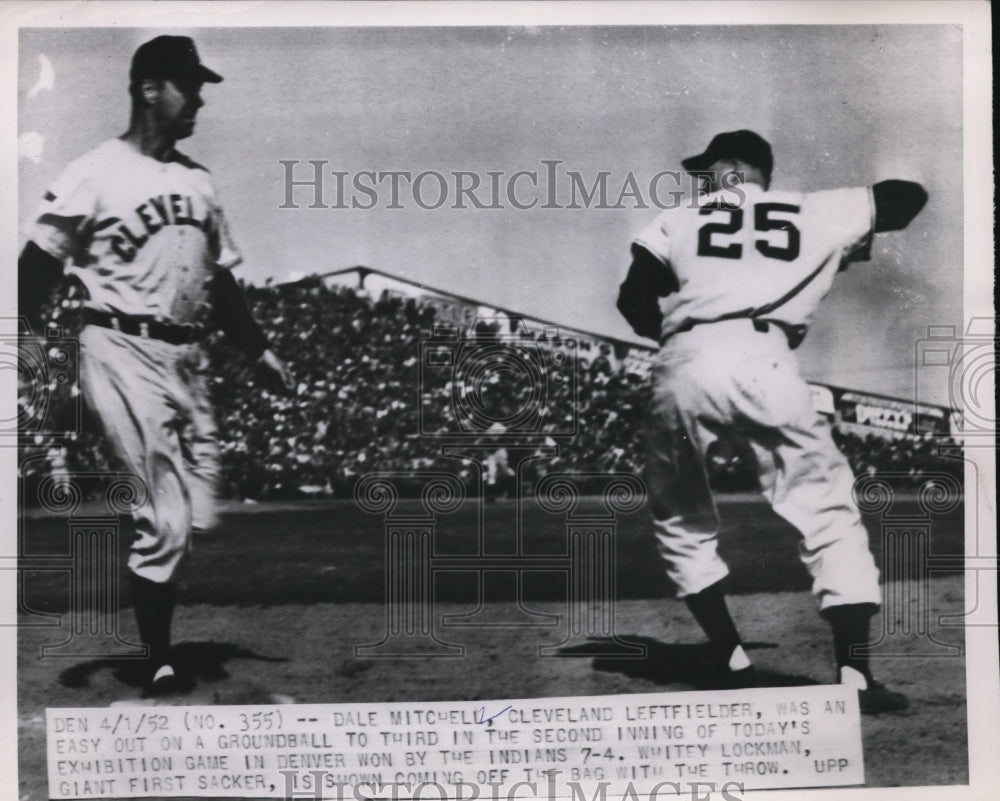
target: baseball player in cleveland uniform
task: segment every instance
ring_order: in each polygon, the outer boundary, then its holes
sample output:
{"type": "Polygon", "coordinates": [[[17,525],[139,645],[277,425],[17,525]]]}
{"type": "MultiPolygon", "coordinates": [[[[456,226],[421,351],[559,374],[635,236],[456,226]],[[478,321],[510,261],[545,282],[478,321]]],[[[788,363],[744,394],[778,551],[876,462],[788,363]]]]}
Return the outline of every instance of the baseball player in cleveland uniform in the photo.
{"type": "Polygon", "coordinates": [[[292,381],[253,319],[230,270],[242,260],[229,234],[209,171],[175,149],[175,142],[193,134],[203,83],[221,83],[222,77],[202,65],[191,38],[161,35],[137,48],[130,70],[131,122],[124,135],[104,142],[66,166],[46,194],[19,263],[19,299],[22,314],[31,315],[66,268],[86,289],[81,338],[81,384],[88,406],[98,418],[113,452],[147,487],[147,499],[134,509],[136,535],[129,557],[135,612],[141,639],[149,650],[147,694],[162,694],[182,684],[170,663],[170,632],[178,572],[190,545],[192,531],[215,526],[214,497],[219,468],[216,431],[205,382],[206,358],[198,342],[210,328],[222,328],[250,357],[259,359],[267,375],[287,388],[292,381]]]}
{"type": "Polygon", "coordinates": [[[716,135],[705,152],[681,163],[703,183],[696,204],[665,210],[632,244],[633,263],[619,293],[618,307],[637,333],[656,340],[661,346],[652,372],[653,396],[648,435],[647,480],[658,545],[668,575],[709,638],[727,687],[753,686],[757,679],[728,610],[720,583],[729,571],[717,552],[719,521],[704,466],[707,447],[720,435],[736,435],[753,448],[762,492],[774,509],[801,532],[800,556],[809,572],[820,613],[832,626],[839,682],[855,686],[864,712],[906,710],[909,700],[873,679],[867,660],[850,646],[869,643],[869,624],[880,603],[878,574],[852,494],[853,472],[833,442],[828,424],[813,410],[809,388],[800,375],[793,350],[799,345],[821,300],[847,261],[866,259],[872,233],[902,229],[920,212],[928,196],[919,184],[893,180],[869,186],[808,193],[769,190],[773,161],[770,145],[753,131],[742,130],[716,135]]]}

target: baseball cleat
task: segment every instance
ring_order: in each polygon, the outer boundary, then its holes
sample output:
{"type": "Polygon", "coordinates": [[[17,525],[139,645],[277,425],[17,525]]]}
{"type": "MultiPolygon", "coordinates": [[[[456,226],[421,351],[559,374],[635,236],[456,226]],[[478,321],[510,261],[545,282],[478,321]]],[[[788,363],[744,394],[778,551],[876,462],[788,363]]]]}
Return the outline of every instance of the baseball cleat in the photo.
{"type": "Polygon", "coordinates": [[[741,669],[727,671],[722,678],[722,689],[740,689],[755,688],[760,686],[758,677],[755,669],[752,665],[741,669]]]}
{"type": "Polygon", "coordinates": [[[190,689],[186,682],[181,681],[171,665],[166,664],[159,667],[142,696],[144,698],[159,698],[180,693],[190,689]]]}
{"type": "Polygon", "coordinates": [[[910,708],[909,698],[902,693],[889,690],[882,683],[873,679],[868,682],[867,688],[858,690],[860,710],[863,714],[878,714],[886,712],[907,712],[910,708]]]}

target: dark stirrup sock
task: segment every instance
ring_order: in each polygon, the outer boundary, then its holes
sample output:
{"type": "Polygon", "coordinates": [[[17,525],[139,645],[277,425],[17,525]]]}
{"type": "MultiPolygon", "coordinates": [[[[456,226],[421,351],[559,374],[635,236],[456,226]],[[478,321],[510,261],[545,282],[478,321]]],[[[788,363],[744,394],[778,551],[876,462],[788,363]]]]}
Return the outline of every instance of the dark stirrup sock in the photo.
{"type": "Polygon", "coordinates": [[[131,573],[131,583],[136,620],[142,642],[150,648],[149,660],[154,671],[169,661],[171,638],[171,622],[176,600],[176,584],[154,582],[131,573]]]}
{"type": "MultiPolygon", "coordinates": [[[[695,594],[685,596],[685,602],[691,612],[708,637],[717,660],[722,667],[728,668],[734,651],[741,646],[741,639],[729,612],[720,581],[695,594]]],[[[748,666],[741,664],[736,669],[748,666]]]]}
{"type": "Polygon", "coordinates": [[[842,680],[840,668],[848,667],[858,671],[869,683],[872,678],[867,654],[851,654],[851,646],[868,644],[870,640],[870,622],[877,609],[876,605],[867,603],[828,607],[820,613],[831,625],[834,642],[835,657],[838,668],[838,680],[842,680]]]}

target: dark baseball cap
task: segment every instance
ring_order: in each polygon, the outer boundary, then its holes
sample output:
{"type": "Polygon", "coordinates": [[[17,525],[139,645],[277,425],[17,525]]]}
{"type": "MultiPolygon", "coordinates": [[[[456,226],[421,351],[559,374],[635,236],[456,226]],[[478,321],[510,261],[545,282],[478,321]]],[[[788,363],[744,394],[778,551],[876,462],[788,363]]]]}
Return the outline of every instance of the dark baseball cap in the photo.
{"type": "Polygon", "coordinates": [[[711,141],[707,149],[701,154],[682,160],[682,165],[688,172],[704,172],[719,159],[734,158],[761,169],[770,177],[773,167],[773,157],[771,148],[768,142],[755,132],[748,130],[739,130],[717,134],[711,141]]]}
{"type": "Polygon", "coordinates": [[[189,82],[218,83],[224,80],[221,76],[206,67],[201,63],[192,39],[188,37],[163,35],[155,38],[141,45],[136,51],[133,57],[130,72],[130,79],[133,84],[146,78],[180,79],[189,82]]]}

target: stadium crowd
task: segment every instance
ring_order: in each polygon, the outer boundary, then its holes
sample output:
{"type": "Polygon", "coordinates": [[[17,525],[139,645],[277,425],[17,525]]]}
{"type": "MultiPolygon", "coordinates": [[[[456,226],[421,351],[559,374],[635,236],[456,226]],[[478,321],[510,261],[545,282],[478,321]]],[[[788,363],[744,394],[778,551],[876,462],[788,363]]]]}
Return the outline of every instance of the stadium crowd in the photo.
{"type": "MultiPolygon", "coordinates": [[[[492,492],[513,491],[515,465],[528,488],[545,473],[642,473],[642,421],[648,402],[648,381],[613,364],[611,353],[602,350],[593,360],[578,359],[571,342],[520,327],[512,333],[499,323],[483,321],[461,338],[455,330],[437,328],[434,307],[386,293],[374,300],[364,291],[311,278],[292,284],[246,288],[246,295],[256,317],[263,322],[273,350],[291,367],[298,385],[291,395],[261,385],[253,367],[218,335],[208,340],[210,386],[218,418],[223,470],[221,489],[223,497],[252,500],[307,497],[350,498],[358,478],[369,472],[443,471],[458,475],[472,493],[479,490],[479,473],[472,459],[484,459],[494,467],[488,480],[492,492]],[[461,452],[443,456],[441,445],[444,434],[461,452]]],[[[109,470],[97,432],[74,418],[80,399],[74,380],[51,381],[47,388],[30,387],[33,371],[21,369],[21,474],[28,488],[48,475],[101,473],[109,470]],[[43,416],[46,430],[77,429],[77,435],[57,441],[31,428],[43,416]],[[48,402],[42,415],[39,398],[48,402]]],[[[848,431],[836,431],[837,441],[857,474],[892,473],[897,481],[916,483],[926,472],[959,472],[962,462],[937,456],[936,443],[928,439],[863,437],[848,431]]],[[[750,458],[734,444],[722,442],[709,452],[708,469],[714,486],[724,490],[753,490],[755,480],[750,458]]],[[[64,299],[52,307],[50,315],[71,337],[73,303],[64,299]]]]}

